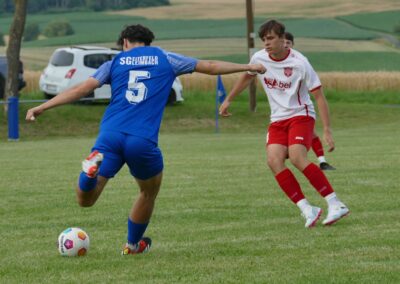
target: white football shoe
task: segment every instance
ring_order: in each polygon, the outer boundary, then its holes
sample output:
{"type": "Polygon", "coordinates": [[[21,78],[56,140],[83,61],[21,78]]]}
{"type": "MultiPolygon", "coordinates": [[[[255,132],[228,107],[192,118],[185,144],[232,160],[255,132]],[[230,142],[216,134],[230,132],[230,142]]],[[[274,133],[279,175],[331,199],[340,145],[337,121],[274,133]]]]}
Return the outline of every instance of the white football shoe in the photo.
{"type": "Polygon", "coordinates": [[[315,226],[322,213],[322,209],[318,207],[313,206],[309,206],[302,214],[302,215],[306,220],[305,226],[306,228],[310,228],[315,226]]]}
{"type": "Polygon", "coordinates": [[[85,172],[88,177],[92,178],[96,177],[100,166],[103,160],[103,154],[101,153],[96,150],[97,151],[93,151],[83,162],[82,160],[82,168],[83,172],[85,172]]]}
{"type": "Polygon", "coordinates": [[[340,201],[337,205],[329,206],[328,210],[328,214],[325,220],[323,220],[323,225],[328,226],[326,225],[331,225],[333,224],[342,218],[346,216],[350,213],[349,209],[341,202],[340,201]]]}

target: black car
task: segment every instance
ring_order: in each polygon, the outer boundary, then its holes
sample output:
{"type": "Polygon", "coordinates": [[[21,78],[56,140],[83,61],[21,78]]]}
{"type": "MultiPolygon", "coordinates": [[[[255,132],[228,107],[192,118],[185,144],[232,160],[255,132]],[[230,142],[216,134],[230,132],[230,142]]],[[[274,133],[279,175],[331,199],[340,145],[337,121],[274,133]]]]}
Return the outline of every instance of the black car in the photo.
{"type": "MultiPolygon", "coordinates": [[[[5,83],[7,76],[8,65],[6,56],[0,55],[0,99],[4,98],[5,88],[5,83]]],[[[18,90],[22,89],[26,86],[26,82],[24,81],[23,72],[23,65],[22,61],[19,61],[19,65],[18,84],[18,90]]]]}

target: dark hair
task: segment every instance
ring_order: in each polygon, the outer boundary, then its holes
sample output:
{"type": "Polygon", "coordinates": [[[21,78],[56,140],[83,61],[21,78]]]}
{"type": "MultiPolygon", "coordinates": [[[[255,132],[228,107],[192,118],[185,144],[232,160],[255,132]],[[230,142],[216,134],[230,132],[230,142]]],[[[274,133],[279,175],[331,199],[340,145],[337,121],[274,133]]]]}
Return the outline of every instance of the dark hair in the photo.
{"type": "Polygon", "coordinates": [[[281,23],[275,20],[271,20],[266,22],[261,25],[258,31],[258,34],[261,40],[264,36],[272,31],[273,31],[280,37],[282,37],[284,35],[285,31],[285,26],[281,23]]]}
{"type": "Polygon", "coordinates": [[[117,41],[117,45],[122,46],[123,44],[123,39],[127,39],[130,43],[139,42],[143,43],[147,46],[149,46],[154,39],[155,37],[152,31],[146,27],[143,26],[139,24],[135,25],[131,25],[127,26],[122,30],[120,35],[117,41]]]}
{"type": "Polygon", "coordinates": [[[294,37],[290,32],[286,32],[285,31],[284,36],[285,39],[291,41],[294,45],[294,37]]]}

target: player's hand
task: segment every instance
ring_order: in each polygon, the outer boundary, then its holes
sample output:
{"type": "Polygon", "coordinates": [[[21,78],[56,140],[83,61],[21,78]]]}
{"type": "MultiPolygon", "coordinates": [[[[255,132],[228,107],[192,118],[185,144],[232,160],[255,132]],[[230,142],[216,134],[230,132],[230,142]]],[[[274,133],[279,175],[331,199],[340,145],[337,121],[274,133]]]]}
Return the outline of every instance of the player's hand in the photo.
{"type": "Polygon", "coordinates": [[[27,121],[30,122],[34,121],[38,115],[39,116],[42,112],[43,113],[44,110],[42,109],[38,106],[39,107],[32,108],[27,111],[26,118],[27,121]]]}
{"type": "Polygon", "coordinates": [[[331,130],[330,128],[325,130],[324,131],[324,139],[326,143],[328,146],[328,152],[332,152],[335,148],[335,145],[331,130]]]}
{"type": "Polygon", "coordinates": [[[231,113],[228,112],[228,109],[230,105],[230,102],[227,100],[225,100],[222,104],[219,109],[219,113],[221,116],[226,117],[231,116],[231,113]]]}
{"type": "Polygon", "coordinates": [[[266,72],[266,68],[261,64],[250,64],[249,67],[250,65],[250,70],[248,71],[252,72],[256,72],[260,74],[264,74],[266,72]]]}

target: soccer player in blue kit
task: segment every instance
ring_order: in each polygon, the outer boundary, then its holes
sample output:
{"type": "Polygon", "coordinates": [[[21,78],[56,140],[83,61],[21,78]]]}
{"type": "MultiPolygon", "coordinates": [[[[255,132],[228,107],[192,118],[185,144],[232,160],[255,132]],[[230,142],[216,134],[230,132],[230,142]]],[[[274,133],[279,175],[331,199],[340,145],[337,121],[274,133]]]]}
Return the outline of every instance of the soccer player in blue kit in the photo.
{"type": "Polygon", "coordinates": [[[83,207],[93,206],[103,190],[109,179],[114,177],[125,163],[128,165],[130,172],[139,185],[140,193],[133,205],[128,218],[128,234],[127,241],[122,251],[122,255],[143,253],[151,247],[151,239],[143,236],[151,217],[162,180],[163,162],[162,154],[158,146],[158,135],[164,109],[175,77],[187,73],[198,72],[213,75],[247,71],[263,73],[265,69],[261,64],[238,64],[220,61],[199,60],[174,53],[150,45],[154,38],[152,31],[142,25],[132,25],[124,27],[117,42],[124,50],[111,61],[105,63],[87,80],[63,92],[46,102],[27,111],[26,120],[32,121],[46,110],[75,101],[91,93],[97,88],[105,84],[110,84],[112,93],[111,101],[105,112],[101,122],[99,134],[91,153],[82,163],[82,168],[76,192],[79,205],[83,207]]]}

